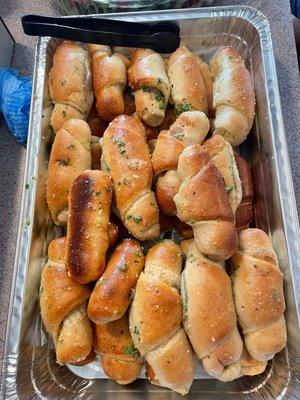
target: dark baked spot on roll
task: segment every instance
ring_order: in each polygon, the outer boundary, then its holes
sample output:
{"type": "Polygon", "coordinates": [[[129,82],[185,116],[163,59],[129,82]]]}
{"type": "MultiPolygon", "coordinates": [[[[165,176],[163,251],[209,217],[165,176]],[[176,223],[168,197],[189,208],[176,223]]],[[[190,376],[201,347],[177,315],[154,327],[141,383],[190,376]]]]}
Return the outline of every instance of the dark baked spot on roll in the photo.
{"type": "Polygon", "coordinates": [[[85,237],[86,233],[85,230],[86,210],[91,202],[94,191],[94,180],[87,174],[81,174],[73,184],[70,195],[72,200],[71,217],[73,222],[69,224],[70,234],[72,241],[70,244],[69,263],[72,267],[72,277],[83,277],[87,271],[86,261],[84,257],[85,237]]]}

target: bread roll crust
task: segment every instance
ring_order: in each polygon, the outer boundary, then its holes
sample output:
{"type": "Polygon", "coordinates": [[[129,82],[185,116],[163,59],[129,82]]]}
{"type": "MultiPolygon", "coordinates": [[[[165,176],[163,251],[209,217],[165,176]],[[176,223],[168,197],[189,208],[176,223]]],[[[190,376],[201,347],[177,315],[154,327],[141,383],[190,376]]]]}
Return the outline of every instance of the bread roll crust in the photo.
{"type": "Polygon", "coordinates": [[[51,118],[51,124],[55,132],[59,130],[66,121],[72,118],[86,119],[88,115],[93,102],[92,79],[87,51],[81,46],[75,42],[67,41],[63,41],[56,50],[53,57],[53,65],[49,74],[49,86],[51,99],[55,106],[51,118]]]}
{"type": "Polygon", "coordinates": [[[126,66],[123,59],[119,55],[111,54],[111,50],[108,46],[89,44],[88,49],[92,57],[93,73],[93,86],[97,102],[96,104],[99,115],[106,121],[110,121],[118,115],[123,114],[125,109],[124,94],[123,94],[126,84],[126,66]]]}
{"type": "Polygon", "coordinates": [[[137,379],[141,371],[143,361],[133,344],[130,334],[128,322],[128,316],[126,313],[124,316],[117,320],[104,324],[99,324],[95,325],[95,350],[100,356],[101,364],[106,375],[120,384],[128,384],[137,379]]]}
{"type": "Polygon", "coordinates": [[[191,378],[194,374],[194,356],[183,328],[179,328],[176,332],[170,339],[166,345],[160,348],[150,351],[147,357],[149,368],[148,366],[147,375],[151,383],[161,386],[172,387],[172,389],[182,394],[183,395],[188,393],[191,382],[191,378]],[[178,351],[178,349],[185,349],[182,351],[178,351]]]}
{"type": "Polygon", "coordinates": [[[236,211],[241,202],[242,196],[242,188],[241,181],[235,159],[232,147],[221,135],[215,135],[213,138],[209,139],[202,144],[207,149],[212,160],[217,167],[223,179],[225,184],[225,188],[228,196],[233,215],[235,216],[236,211]]]}
{"type": "Polygon", "coordinates": [[[157,200],[161,211],[167,215],[176,215],[176,207],[173,198],[178,193],[179,187],[179,180],[177,174],[177,168],[179,157],[186,146],[198,143],[202,143],[209,130],[209,121],[203,112],[196,111],[182,113],[171,126],[169,130],[165,132],[163,131],[159,134],[151,160],[155,176],[157,176],[156,189],[157,200]]]}
{"type": "Polygon", "coordinates": [[[251,356],[260,361],[266,361],[270,359],[286,345],[286,328],[283,314],[285,309],[285,304],[283,290],[283,277],[278,265],[277,258],[267,234],[261,230],[253,228],[242,231],[239,236],[239,249],[232,258],[233,268],[232,279],[235,298],[235,302],[239,323],[242,327],[245,338],[245,344],[251,356]]]}
{"type": "Polygon", "coordinates": [[[112,197],[112,182],[108,174],[102,171],[94,170],[87,170],[79,175],[73,183],[69,196],[69,213],[67,231],[67,242],[66,263],[70,276],[77,281],[81,283],[87,283],[97,279],[103,272],[105,268],[105,257],[109,244],[108,232],[109,222],[110,208],[112,197]]]}
{"type": "Polygon", "coordinates": [[[92,344],[92,332],[90,324],[86,314],[86,301],[90,295],[90,291],[87,287],[80,284],[71,279],[68,274],[65,265],[65,259],[66,237],[55,239],[50,243],[48,250],[48,261],[42,272],[41,280],[40,301],[42,320],[47,331],[52,337],[56,348],[57,362],[61,364],[77,362],[85,359],[91,350],[92,344]]]}
{"type": "Polygon", "coordinates": [[[210,258],[218,260],[224,260],[229,258],[235,251],[237,247],[237,236],[234,224],[234,220],[228,197],[223,180],[217,168],[210,159],[207,150],[203,147],[199,145],[193,145],[185,148],[179,159],[177,171],[181,184],[178,194],[174,198],[177,210],[178,216],[181,220],[188,223],[193,229],[196,244],[201,252],[210,258]]]}
{"type": "Polygon", "coordinates": [[[152,179],[152,168],[149,151],[146,142],[144,129],[139,121],[132,117],[123,115],[116,118],[111,122],[103,137],[102,150],[102,170],[108,170],[113,180],[115,191],[116,204],[122,221],[131,234],[140,240],[145,240],[157,237],[159,233],[158,209],[154,193],[151,191],[152,179]]]}
{"type": "Polygon", "coordinates": [[[153,246],[147,253],[145,269],[140,275],[130,313],[130,330],[135,345],[151,366],[155,378],[151,380],[156,384],[169,388],[183,394],[188,393],[194,374],[194,365],[192,351],[181,324],[182,316],[181,298],[179,294],[179,288],[182,260],[180,248],[170,240],[166,240],[153,246]]]}
{"type": "Polygon", "coordinates": [[[255,97],[253,83],[249,72],[246,68],[243,60],[239,53],[231,47],[220,49],[210,62],[210,67],[214,77],[213,94],[213,105],[216,111],[216,116],[214,122],[214,134],[221,134],[232,146],[236,146],[243,142],[251,129],[254,117],[255,97]]]}
{"type": "Polygon", "coordinates": [[[208,104],[206,88],[199,65],[198,56],[192,53],[185,47],[181,46],[173,53],[171,55],[168,61],[168,66],[167,71],[171,86],[171,96],[177,110],[178,111],[180,107],[186,105],[189,110],[196,110],[201,111],[207,114],[208,110],[208,104]]]}
{"type": "Polygon", "coordinates": [[[170,85],[166,73],[164,61],[160,55],[149,49],[136,49],[133,54],[132,59],[132,63],[128,70],[128,78],[130,86],[134,91],[136,111],[140,119],[151,126],[158,126],[163,122],[165,115],[165,110],[168,103],[170,92],[170,85]]]}
{"type": "Polygon", "coordinates": [[[189,247],[185,269],[182,274],[181,289],[184,307],[184,326],[188,336],[197,355],[203,361],[203,365],[207,372],[221,380],[235,379],[239,375],[239,370],[231,371],[234,373],[231,377],[223,375],[228,366],[239,360],[242,352],[242,341],[238,332],[235,308],[233,298],[230,278],[226,273],[223,263],[212,261],[205,257],[198,251],[197,247],[194,242],[189,247]]]}
{"type": "Polygon", "coordinates": [[[90,319],[97,324],[104,324],[122,317],[125,313],[130,303],[130,297],[131,293],[134,289],[140,273],[144,265],[144,257],[142,247],[136,240],[130,239],[125,239],[117,247],[111,257],[103,274],[96,284],[89,301],[88,310],[88,314],[90,319]]]}
{"type": "Polygon", "coordinates": [[[55,224],[60,225],[66,225],[68,214],[68,197],[71,186],[75,178],[83,171],[91,167],[90,139],[91,135],[90,130],[86,122],[79,120],[68,120],[57,133],[52,146],[49,163],[46,187],[46,200],[51,213],[52,218],[55,224]]]}

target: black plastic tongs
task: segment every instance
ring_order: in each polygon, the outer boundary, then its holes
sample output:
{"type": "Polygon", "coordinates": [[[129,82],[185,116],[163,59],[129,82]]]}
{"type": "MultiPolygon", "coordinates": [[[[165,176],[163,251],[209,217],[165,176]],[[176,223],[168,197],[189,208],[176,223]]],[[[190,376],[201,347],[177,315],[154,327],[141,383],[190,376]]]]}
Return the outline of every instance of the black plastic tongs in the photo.
{"type": "Polygon", "coordinates": [[[115,20],[92,17],[51,17],[35,15],[26,15],[22,17],[22,24],[25,34],[33,36],[50,36],[84,42],[114,46],[132,47],[149,48],[161,53],[170,53],[174,51],[179,47],[180,41],[180,28],[175,24],[168,22],[157,22],[148,24],[115,20]]]}

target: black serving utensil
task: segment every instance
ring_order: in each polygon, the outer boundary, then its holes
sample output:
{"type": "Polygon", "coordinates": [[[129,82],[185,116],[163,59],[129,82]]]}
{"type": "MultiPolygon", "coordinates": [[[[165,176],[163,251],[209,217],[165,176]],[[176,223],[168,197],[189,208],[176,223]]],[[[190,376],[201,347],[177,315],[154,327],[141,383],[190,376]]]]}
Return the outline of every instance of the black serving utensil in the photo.
{"type": "Polygon", "coordinates": [[[148,24],[91,17],[51,17],[36,15],[26,15],[22,17],[22,25],[25,34],[33,36],[48,36],[55,37],[88,43],[93,43],[114,46],[148,48],[161,53],[170,53],[176,50],[180,44],[180,28],[175,24],[168,22],[157,22],[148,24]]]}

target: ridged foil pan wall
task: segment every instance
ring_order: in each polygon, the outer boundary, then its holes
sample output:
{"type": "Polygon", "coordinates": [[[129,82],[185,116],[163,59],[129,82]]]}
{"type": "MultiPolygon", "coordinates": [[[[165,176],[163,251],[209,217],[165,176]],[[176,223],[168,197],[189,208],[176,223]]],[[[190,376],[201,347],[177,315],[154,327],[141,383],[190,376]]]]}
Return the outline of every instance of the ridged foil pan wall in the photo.
{"type": "MultiPolygon", "coordinates": [[[[199,372],[186,399],[193,400],[200,399],[300,399],[300,334],[299,321],[300,299],[300,242],[299,227],[282,118],[269,23],[259,11],[243,6],[210,8],[123,14],[108,14],[110,18],[142,22],[165,20],[174,21],[180,25],[183,44],[207,59],[221,46],[230,45],[237,49],[245,59],[254,79],[256,95],[256,117],[252,133],[239,150],[249,160],[253,170],[256,194],[255,203],[256,225],[270,234],[284,274],[284,284],[287,309],[286,314],[288,329],[288,346],[269,363],[265,373],[256,377],[245,377],[230,383],[223,383],[208,377],[199,372]]],[[[45,201],[45,185],[50,148],[54,136],[49,124],[52,106],[49,96],[47,78],[52,62],[52,55],[60,41],[50,38],[39,38],[37,45],[33,83],[33,95],[24,182],[24,188],[15,263],[2,372],[1,387],[4,399],[66,399],[171,400],[181,399],[180,395],[151,385],[143,378],[125,388],[104,377],[97,362],[85,367],[62,367],[56,364],[51,342],[43,329],[39,313],[38,298],[40,275],[45,262],[49,240],[61,234],[60,228],[53,226],[45,201]]]]}

